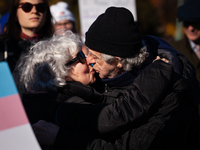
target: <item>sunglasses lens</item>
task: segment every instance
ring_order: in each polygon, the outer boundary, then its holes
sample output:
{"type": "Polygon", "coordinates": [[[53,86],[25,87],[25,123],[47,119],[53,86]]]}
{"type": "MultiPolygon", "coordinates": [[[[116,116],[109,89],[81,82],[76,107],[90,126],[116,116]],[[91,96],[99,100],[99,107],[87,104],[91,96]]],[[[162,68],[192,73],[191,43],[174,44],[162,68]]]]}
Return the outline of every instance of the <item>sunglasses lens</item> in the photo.
{"type": "Polygon", "coordinates": [[[67,63],[66,66],[68,66],[72,64],[78,60],[79,62],[83,64],[84,63],[86,62],[85,56],[83,52],[81,50],[77,55],[77,57],[76,57],[67,63]]]}
{"type": "Polygon", "coordinates": [[[35,5],[37,11],[41,13],[44,13],[47,7],[48,6],[44,3],[34,4],[33,6],[33,4],[26,2],[27,3],[22,3],[20,4],[23,11],[27,13],[31,11],[33,7],[35,5]]]}
{"type": "Polygon", "coordinates": [[[33,6],[33,5],[29,3],[25,3],[23,4],[22,4],[21,8],[22,8],[24,12],[30,12],[33,6]]]}
{"type": "Polygon", "coordinates": [[[86,62],[86,59],[84,53],[81,51],[80,51],[77,56],[79,60],[82,64],[86,62]]]}
{"type": "Polygon", "coordinates": [[[38,12],[44,13],[47,7],[48,6],[44,3],[40,3],[36,5],[36,8],[38,12]]]}

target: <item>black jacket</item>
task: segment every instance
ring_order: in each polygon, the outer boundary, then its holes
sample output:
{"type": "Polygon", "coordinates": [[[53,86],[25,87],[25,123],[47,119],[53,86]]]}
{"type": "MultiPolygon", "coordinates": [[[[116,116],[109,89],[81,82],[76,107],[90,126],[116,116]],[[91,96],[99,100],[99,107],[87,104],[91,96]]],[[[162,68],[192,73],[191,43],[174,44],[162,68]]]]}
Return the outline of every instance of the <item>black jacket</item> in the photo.
{"type": "MultiPolygon", "coordinates": [[[[121,140],[121,135],[128,131],[132,128],[135,128],[149,118],[149,114],[154,114],[153,108],[156,107],[160,103],[159,100],[162,99],[163,95],[167,94],[166,91],[170,90],[172,87],[175,75],[172,70],[172,66],[160,61],[158,61],[150,65],[147,69],[146,69],[137,77],[132,85],[131,89],[125,92],[118,93],[119,98],[115,102],[111,104],[105,103],[99,103],[95,104],[89,103],[78,97],[73,97],[69,99],[63,104],[60,107],[58,111],[59,125],[61,126],[61,130],[58,135],[56,142],[57,149],[67,148],[72,149],[76,149],[77,146],[82,144],[88,146],[81,149],[93,149],[91,145],[96,146],[96,149],[101,149],[105,146],[110,146],[114,149],[121,149],[126,147],[123,143],[124,136],[121,140]],[[93,140],[89,139],[87,145],[79,140],[79,144],[74,146],[69,144],[62,141],[69,138],[63,136],[68,136],[62,133],[63,128],[70,130],[77,130],[77,131],[89,134],[93,136],[101,138],[102,140],[94,138],[93,140]],[[153,84],[148,84],[149,80],[150,78],[153,84]],[[151,90],[155,92],[152,94],[151,90]],[[157,80],[158,78],[163,80],[157,80]]],[[[105,102],[111,98],[105,98],[101,99],[105,102]]],[[[85,138],[83,142],[87,142],[85,138]]],[[[81,91],[78,88],[77,91],[81,91]]],[[[70,139],[73,140],[77,139],[70,139]]]]}
{"type": "Polygon", "coordinates": [[[28,50],[31,44],[31,41],[29,41],[17,40],[17,39],[13,37],[8,40],[1,40],[0,43],[0,61],[7,61],[11,71],[12,73],[13,71],[16,66],[16,64],[20,57],[20,55],[28,50]],[[5,47],[8,47],[6,48],[7,50],[7,60],[4,59],[5,55],[5,47]]]}
{"type": "MultiPolygon", "coordinates": [[[[181,149],[186,148],[187,144],[186,143],[187,136],[189,131],[190,123],[193,122],[194,114],[196,110],[199,96],[199,86],[195,76],[195,72],[194,68],[188,60],[184,56],[179,53],[168,54],[169,52],[166,53],[165,49],[158,50],[158,48],[152,47],[150,44],[152,39],[150,39],[149,47],[154,55],[170,55],[170,60],[176,60],[180,64],[184,64],[180,67],[174,66],[175,74],[169,69],[171,65],[158,61],[152,64],[143,71],[135,80],[129,89],[121,90],[113,88],[112,93],[107,95],[114,95],[118,97],[112,104],[104,103],[99,103],[95,105],[87,102],[77,97],[71,98],[61,105],[58,112],[59,124],[62,128],[86,133],[103,139],[109,143],[102,142],[102,144],[98,145],[96,149],[102,149],[105,145],[112,143],[113,149],[170,149],[174,148],[181,149]]],[[[61,145],[62,140],[56,140],[56,146],[61,145]]],[[[91,140],[85,149],[91,149],[91,140]]],[[[69,148],[73,149],[73,145],[65,145],[65,147],[72,146],[69,148]]]]}
{"type": "Polygon", "coordinates": [[[57,109],[60,104],[55,101],[56,97],[57,99],[58,93],[54,92],[50,92],[49,93],[27,94],[23,94],[23,97],[22,102],[29,120],[32,125],[40,120],[44,120],[50,122],[55,123],[55,114],[57,109]]]}

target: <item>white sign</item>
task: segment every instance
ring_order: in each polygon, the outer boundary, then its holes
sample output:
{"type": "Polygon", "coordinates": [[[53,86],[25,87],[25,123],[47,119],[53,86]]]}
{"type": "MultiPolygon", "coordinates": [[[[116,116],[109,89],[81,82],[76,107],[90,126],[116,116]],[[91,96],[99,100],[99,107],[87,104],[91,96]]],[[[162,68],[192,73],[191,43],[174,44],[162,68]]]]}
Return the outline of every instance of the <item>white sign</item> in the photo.
{"type": "Polygon", "coordinates": [[[135,0],[79,0],[79,9],[80,15],[81,31],[81,35],[84,42],[85,31],[86,33],[87,31],[90,26],[100,14],[104,13],[107,8],[112,6],[119,7],[124,7],[130,10],[132,13],[134,17],[134,20],[137,21],[136,3],[135,0]]]}

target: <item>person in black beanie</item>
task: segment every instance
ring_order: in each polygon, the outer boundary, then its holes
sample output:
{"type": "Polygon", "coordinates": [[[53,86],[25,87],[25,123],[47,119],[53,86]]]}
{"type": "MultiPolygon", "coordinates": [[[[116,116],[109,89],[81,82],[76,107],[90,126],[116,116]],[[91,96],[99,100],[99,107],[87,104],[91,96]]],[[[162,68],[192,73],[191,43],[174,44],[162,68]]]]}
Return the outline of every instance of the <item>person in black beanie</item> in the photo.
{"type": "MultiPolygon", "coordinates": [[[[198,83],[193,65],[189,62],[187,58],[170,46],[166,41],[154,36],[142,36],[140,31],[134,20],[134,18],[131,12],[125,8],[115,7],[110,7],[94,21],[86,33],[86,39],[85,43],[89,50],[89,57],[93,57],[89,63],[93,64],[93,68],[97,71],[107,87],[107,94],[112,93],[117,89],[122,89],[131,84],[134,79],[149,65],[150,65],[157,56],[163,57],[169,60],[169,64],[172,64],[175,72],[185,78],[191,78],[191,81],[195,86],[192,100],[195,106],[189,107],[182,103],[181,101],[189,102],[192,99],[184,97],[177,99],[177,106],[172,110],[169,109],[171,98],[168,99],[165,104],[160,105],[159,107],[167,110],[168,106],[168,119],[163,123],[164,127],[157,132],[152,138],[152,141],[148,144],[147,139],[144,143],[144,138],[150,136],[147,132],[143,138],[139,139],[138,137],[142,135],[143,130],[146,126],[150,130],[157,122],[148,126],[149,122],[152,118],[132,130],[132,133],[126,137],[131,140],[125,144],[128,145],[134,149],[137,147],[149,147],[146,149],[189,149],[197,149],[196,141],[189,143],[186,141],[189,129],[188,129],[190,122],[197,114],[189,113],[184,113],[189,111],[197,113],[197,107],[199,94],[198,93],[198,83]],[[189,73],[193,75],[189,77],[185,73],[190,65],[191,69],[189,73]],[[131,74],[132,81],[126,76],[127,72],[131,74]],[[184,107],[185,109],[181,111],[180,107],[184,107]]],[[[162,111],[158,109],[155,114],[160,114],[164,115],[167,111],[162,111]]],[[[154,84],[150,80],[148,84],[154,84]]],[[[149,89],[149,92],[154,92],[149,89]]],[[[196,125],[192,126],[196,128],[196,125]]],[[[163,100],[163,102],[167,99],[163,100]]]]}
{"type": "MultiPolygon", "coordinates": [[[[153,36],[142,36],[138,27],[135,23],[133,15],[128,9],[121,7],[109,7],[105,12],[98,17],[90,27],[86,33],[86,39],[85,44],[88,50],[88,64],[92,65],[95,70],[99,75],[105,85],[105,90],[104,95],[113,98],[112,102],[94,104],[81,99],[73,98],[62,104],[57,111],[57,120],[61,130],[71,128],[76,131],[101,138],[105,141],[100,141],[95,144],[93,139],[84,145],[88,145],[82,149],[101,149],[152,150],[187,149],[199,149],[187,141],[186,141],[193,114],[197,108],[197,102],[199,98],[198,90],[199,86],[196,77],[195,69],[185,56],[174,49],[165,41],[160,38],[153,36]],[[173,76],[173,86],[168,89],[164,89],[164,93],[157,93],[151,88],[145,88],[151,85],[158,90],[159,88],[152,79],[156,78],[156,81],[163,83],[169,74],[169,72],[161,73],[163,69],[167,71],[168,65],[173,66],[174,73],[173,76]],[[153,62],[158,58],[165,59],[168,63],[160,61],[153,62]],[[156,68],[148,68],[151,66],[157,64],[156,68]],[[157,74],[161,75],[162,78],[157,78],[157,74]],[[150,100],[154,103],[148,103],[147,100],[150,100]],[[151,72],[143,73],[148,70],[151,72]]],[[[71,138],[66,138],[67,132],[64,137],[59,129],[55,142],[58,146],[59,140],[63,140],[70,145],[79,141],[75,141],[71,138]],[[69,140],[73,141],[70,143],[69,140]]],[[[39,130],[39,125],[47,126],[45,122],[40,122],[34,125],[39,130]]]]}

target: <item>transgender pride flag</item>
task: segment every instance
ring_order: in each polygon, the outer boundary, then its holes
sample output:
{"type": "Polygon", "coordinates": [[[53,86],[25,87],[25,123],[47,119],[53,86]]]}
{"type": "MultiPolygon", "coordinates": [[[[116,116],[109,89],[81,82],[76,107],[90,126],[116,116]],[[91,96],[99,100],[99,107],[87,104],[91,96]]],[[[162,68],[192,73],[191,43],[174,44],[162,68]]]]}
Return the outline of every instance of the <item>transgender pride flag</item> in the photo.
{"type": "Polygon", "coordinates": [[[29,122],[24,109],[19,95],[13,79],[7,63],[5,62],[1,62],[0,65],[0,150],[41,150],[41,149],[36,139],[29,122]]]}

